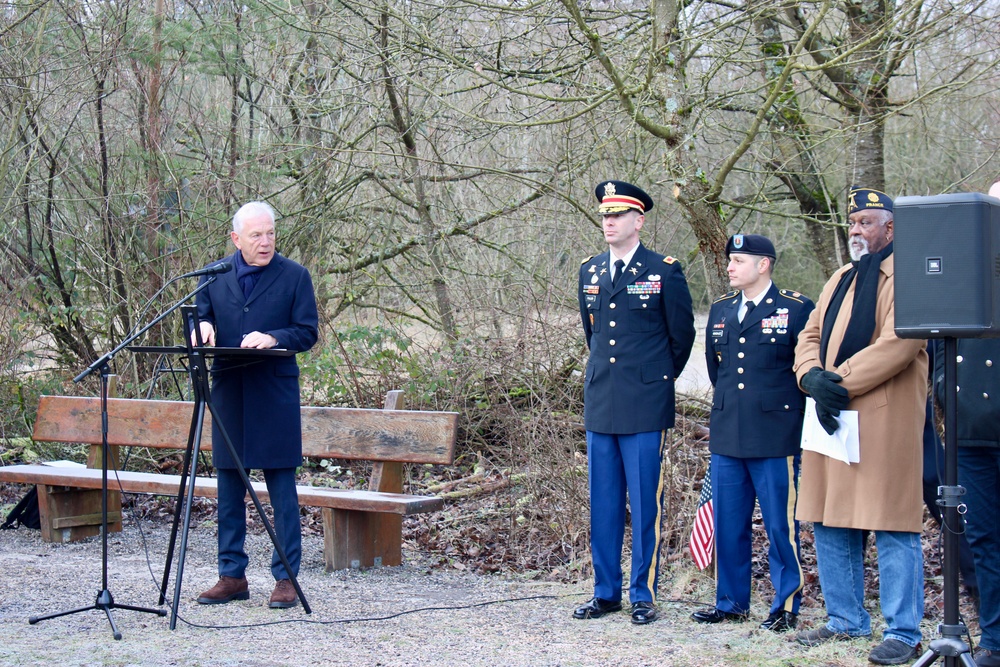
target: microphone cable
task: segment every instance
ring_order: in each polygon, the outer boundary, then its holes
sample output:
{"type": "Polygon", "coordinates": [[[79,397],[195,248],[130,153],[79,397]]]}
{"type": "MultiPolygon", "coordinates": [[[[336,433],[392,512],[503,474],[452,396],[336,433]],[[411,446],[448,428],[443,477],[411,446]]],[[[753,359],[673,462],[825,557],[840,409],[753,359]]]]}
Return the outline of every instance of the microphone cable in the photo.
{"type": "MultiPolygon", "coordinates": [[[[462,605],[418,607],[380,616],[358,617],[324,620],[309,618],[293,618],[253,623],[231,624],[204,624],[188,620],[178,612],[176,618],[187,626],[192,628],[222,630],[255,628],[293,624],[304,624],[324,626],[382,622],[413,614],[441,611],[453,611],[473,609],[503,604],[548,599],[559,599],[567,597],[576,597],[579,593],[567,594],[562,595],[546,594],[499,599],[462,605]]],[[[130,505],[129,512],[136,524],[140,538],[149,574],[159,597],[161,583],[157,581],[156,575],[153,570],[147,539],[134,506],[130,505]]],[[[172,610],[172,599],[165,597],[164,607],[172,610]]],[[[119,482],[119,490],[127,496],[147,495],[123,491],[119,482]]]]}

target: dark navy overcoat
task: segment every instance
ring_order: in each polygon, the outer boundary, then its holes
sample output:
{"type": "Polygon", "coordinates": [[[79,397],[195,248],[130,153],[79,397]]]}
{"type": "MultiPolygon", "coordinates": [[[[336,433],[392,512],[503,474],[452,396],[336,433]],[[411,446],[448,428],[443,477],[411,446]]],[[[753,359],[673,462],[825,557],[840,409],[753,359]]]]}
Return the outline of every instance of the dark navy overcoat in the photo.
{"type": "Polygon", "coordinates": [[[585,375],[584,393],[586,430],[606,434],[630,434],[664,430],[673,427],[675,420],[674,384],[687,362],[696,336],[690,292],[679,261],[649,250],[640,243],[622,277],[612,289],[609,251],[584,261],[579,272],[579,309],[590,354],[585,375]]]}
{"type": "MultiPolygon", "coordinates": [[[[212,401],[245,467],[258,469],[273,468],[294,468],[302,463],[302,450],[299,383],[299,370],[295,356],[252,359],[245,357],[216,358],[212,367],[212,401]]],[[[277,347],[301,352],[309,349],[315,344],[318,334],[318,315],[312,282],[308,270],[293,261],[276,254],[260,274],[248,299],[244,297],[234,270],[224,274],[196,297],[199,318],[213,323],[216,328],[216,346],[221,347],[239,347],[243,336],[255,330],[277,338],[277,347]]],[[[220,469],[237,467],[225,446],[217,424],[213,423],[213,464],[220,469]]],[[[227,259],[235,265],[235,254],[227,259]]]]}

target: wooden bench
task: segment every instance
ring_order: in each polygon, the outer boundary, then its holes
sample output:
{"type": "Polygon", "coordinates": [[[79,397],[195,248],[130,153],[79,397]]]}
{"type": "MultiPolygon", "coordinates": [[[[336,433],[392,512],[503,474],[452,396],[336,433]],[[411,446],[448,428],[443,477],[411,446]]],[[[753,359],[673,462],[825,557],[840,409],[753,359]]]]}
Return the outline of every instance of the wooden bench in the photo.
{"type": "MultiPolygon", "coordinates": [[[[404,464],[453,464],[457,430],[458,413],[401,410],[402,391],[389,392],[383,409],[302,407],[303,456],[315,459],[372,460],[373,470],[367,490],[356,490],[298,485],[299,505],[322,507],[326,571],[401,564],[402,516],[442,509],[441,498],[403,494],[404,464]]],[[[101,419],[99,398],[42,396],[32,437],[36,441],[91,444],[88,468],[72,468],[41,465],[16,465],[0,467],[0,481],[37,485],[43,539],[60,543],[100,533],[101,445],[101,419]]],[[[191,402],[109,398],[109,440],[113,461],[118,461],[120,446],[184,450],[194,408],[191,402]]],[[[171,496],[178,495],[180,475],[108,470],[109,524],[121,525],[119,491],[171,496]]],[[[216,497],[216,479],[198,476],[194,494],[203,497],[216,497]]],[[[211,450],[211,418],[207,410],[200,450],[211,450]]],[[[269,498],[263,481],[253,483],[260,500],[269,498]]]]}

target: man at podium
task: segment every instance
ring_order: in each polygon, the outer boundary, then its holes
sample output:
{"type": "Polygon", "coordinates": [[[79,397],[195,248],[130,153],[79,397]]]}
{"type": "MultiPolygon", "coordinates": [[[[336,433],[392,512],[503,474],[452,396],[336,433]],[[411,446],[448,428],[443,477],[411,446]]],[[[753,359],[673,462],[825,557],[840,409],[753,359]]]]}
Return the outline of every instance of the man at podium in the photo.
{"type": "MultiPolygon", "coordinates": [[[[281,356],[216,358],[212,368],[211,401],[240,459],[232,459],[217,424],[213,422],[213,461],[218,481],[218,583],[197,597],[200,604],[218,604],[250,598],[245,571],[249,560],[244,548],[246,532],[246,489],[237,468],[262,469],[273,509],[275,532],[293,572],[287,572],[275,549],[270,570],[276,581],[269,603],[270,608],[289,608],[299,603],[290,575],[297,575],[301,556],[301,530],[294,472],[301,465],[302,455],[298,366],[294,356],[281,356]]],[[[315,344],[318,334],[318,316],[312,281],[307,269],[275,252],[275,213],[267,203],[251,201],[240,208],[234,216],[231,239],[237,251],[227,259],[236,269],[223,274],[196,297],[201,340],[209,346],[306,351],[315,344]]]]}

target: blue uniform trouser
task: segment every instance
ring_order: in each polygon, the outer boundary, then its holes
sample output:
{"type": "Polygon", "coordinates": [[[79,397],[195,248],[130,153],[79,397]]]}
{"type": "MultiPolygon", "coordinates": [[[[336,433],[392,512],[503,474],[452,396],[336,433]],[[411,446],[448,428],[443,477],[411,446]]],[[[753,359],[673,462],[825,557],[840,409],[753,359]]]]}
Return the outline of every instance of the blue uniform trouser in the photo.
{"type": "Polygon", "coordinates": [[[710,457],[717,556],[717,579],[716,608],[727,612],[746,614],[750,609],[752,553],[752,518],[756,499],[759,504],[769,543],[769,571],[775,594],[769,613],[781,611],[798,613],[803,580],[799,557],[800,551],[798,523],[794,518],[796,504],[799,457],[739,458],[714,454],[710,457]]]}
{"type": "Polygon", "coordinates": [[[643,601],[654,602],[658,583],[660,528],[663,492],[661,468],[664,431],[622,435],[605,434],[587,431],[588,459],[591,514],[591,545],[595,575],[594,595],[605,600],[621,601],[623,577],[621,558],[623,545],[627,490],[632,532],[632,550],[629,600],[633,603],[643,601]]]}
{"type": "MultiPolygon", "coordinates": [[[[938,503],[938,487],[943,484],[945,468],[945,451],[934,426],[934,412],[929,398],[926,405],[926,413],[923,440],[923,496],[927,509],[938,525],[942,527],[942,510],[938,503]]],[[[964,530],[959,536],[959,568],[963,585],[969,589],[978,590],[974,557],[964,530]]]]}
{"type": "Polygon", "coordinates": [[[965,532],[969,540],[974,556],[980,591],[979,622],[982,633],[979,645],[994,652],[1000,651],[1000,512],[1000,448],[958,446],[958,483],[967,489],[963,501],[967,507],[965,532]]]}
{"type": "MultiPolygon", "coordinates": [[[[246,532],[246,489],[237,469],[217,469],[218,495],[218,543],[220,576],[243,578],[249,560],[244,548],[246,532]]],[[[265,481],[274,515],[274,530],[294,574],[298,574],[301,557],[301,529],[295,479],[295,468],[263,469],[265,481]]],[[[275,549],[272,554],[271,572],[275,580],[290,578],[275,549]]]]}

